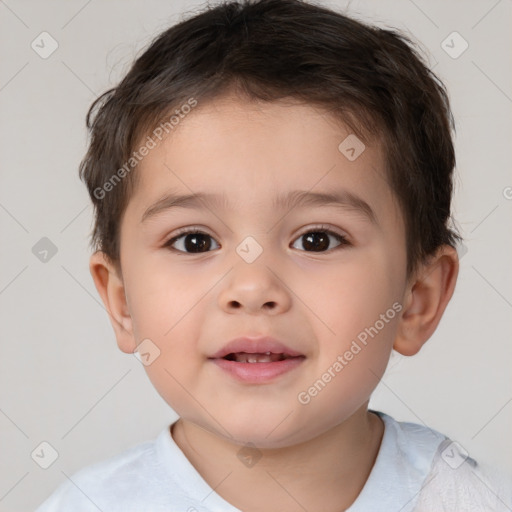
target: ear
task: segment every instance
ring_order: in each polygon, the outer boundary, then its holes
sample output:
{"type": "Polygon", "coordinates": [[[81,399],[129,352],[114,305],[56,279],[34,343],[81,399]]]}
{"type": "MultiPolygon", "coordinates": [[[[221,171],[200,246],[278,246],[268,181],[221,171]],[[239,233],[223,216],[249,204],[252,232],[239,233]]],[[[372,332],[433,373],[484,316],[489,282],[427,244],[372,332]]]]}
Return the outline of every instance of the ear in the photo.
{"type": "Polygon", "coordinates": [[[108,313],[114,330],[119,348],[126,353],[133,353],[136,347],[133,331],[132,319],[129,312],[120,266],[115,266],[103,252],[97,251],[91,256],[89,265],[90,271],[96,287],[108,313]]]}
{"type": "Polygon", "coordinates": [[[452,296],[454,291],[459,269],[459,262],[456,250],[448,245],[442,245],[428,263],[421,266],[408,283],[404,301],[404,308],[393,347],[400,354],[408,356],[416,354],[431,336],[437,327],[448,303],[452,296]]]}

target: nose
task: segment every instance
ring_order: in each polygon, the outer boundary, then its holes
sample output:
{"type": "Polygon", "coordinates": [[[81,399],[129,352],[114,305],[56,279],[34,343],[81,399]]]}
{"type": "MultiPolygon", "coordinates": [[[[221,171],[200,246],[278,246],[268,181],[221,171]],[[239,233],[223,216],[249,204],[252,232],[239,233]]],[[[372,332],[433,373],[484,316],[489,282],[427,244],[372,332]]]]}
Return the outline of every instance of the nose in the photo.
{"type": "Polygon", "coordinates": [[[274,269],[269,267],[265,262],[252,263],[238,262],[230,273],[219,296],[219,305],[226,312],[232,314],[238,311],[250,314],[259,314],[263,312],[269,314],[277,314],[285,312],[290,308],[291,302],[290,290],[285,284],[284,276],[274,269]]]}

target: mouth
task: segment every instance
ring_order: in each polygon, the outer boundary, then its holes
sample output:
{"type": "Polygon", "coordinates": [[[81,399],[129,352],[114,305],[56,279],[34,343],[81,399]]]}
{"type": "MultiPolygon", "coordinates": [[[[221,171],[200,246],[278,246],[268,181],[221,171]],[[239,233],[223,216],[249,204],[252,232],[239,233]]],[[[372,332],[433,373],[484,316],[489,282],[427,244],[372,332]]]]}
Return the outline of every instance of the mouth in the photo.
{"type": "Polygon", "coordinates": [[[279,377],[290,372],[301,365],[306,356],[275,339],[268,337],[253,338],[243,337],[233,340],[208,358],[223,374],[235,379],[239,382],[247,384],[261,384],[273,382],[279,377]]]}
{"type": "Polygon", "coordinates": [[[238,382],[251,385],[272,383],[285,374],[292,373],[294,369],[300,367],[305,359],[305,356],[286,356],[285,354],[249,353],[231,353],[221,358],[209,359],[223,374],[235,379],[238,382]]]}
{"type": "Polygon", "coordinates": [[[273,353],[268,351],[264,353],[250,353],[244,352],[230,353],[223,357],[222,359],[229,361],[233,361],[239,363],[272,363],[298,357],[305,357],[303,356],[292,356],[287,354],[281,353],[273,353]]]}
{"type": "Polygon", "coordinates": [[[211,359],[225,359],[230,361],[255,363],[264,362],[273,362],[297,356],[303,356],[300,352],[289,347],[277,339],[269,337],[249,337],[246,336],[233,339],[222,348],[208,357],[211,359]]]}

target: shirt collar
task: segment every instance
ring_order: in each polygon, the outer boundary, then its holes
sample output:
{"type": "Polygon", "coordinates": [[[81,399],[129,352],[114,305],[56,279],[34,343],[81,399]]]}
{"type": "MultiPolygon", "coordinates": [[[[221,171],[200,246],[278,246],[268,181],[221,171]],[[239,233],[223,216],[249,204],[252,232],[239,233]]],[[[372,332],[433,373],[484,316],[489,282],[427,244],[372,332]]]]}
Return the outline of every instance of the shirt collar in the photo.
{"type": "Polygon", "coordinates": [[[381,511],[392,512],[412,512],[416,503],[418,496],[429,474],[434,456],[440,443],[445,439],[443,435],[427,427],[413,423],[399,422],[384,413],[377,411],[371,411],[378,415],[384,423],[384,433],[376,460],[364,487],[355,501],[345,512],[355,512],[381,511]]]}

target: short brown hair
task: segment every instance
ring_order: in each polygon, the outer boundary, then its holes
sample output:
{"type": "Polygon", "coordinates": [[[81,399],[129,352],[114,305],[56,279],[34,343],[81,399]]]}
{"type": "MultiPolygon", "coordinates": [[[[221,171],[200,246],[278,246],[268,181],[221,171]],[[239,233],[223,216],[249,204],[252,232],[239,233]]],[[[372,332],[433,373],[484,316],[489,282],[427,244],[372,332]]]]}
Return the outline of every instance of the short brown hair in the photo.
{"type": "Polygon", "coordinates": [[[454,246],[462,239],[449,225],[455,157],[451,134],[454,124],[445,87],[420,56],[411,40],[396,31],[374,27],[323,7],[299,0],[240,0],[221,3],[174,25],[159,35],[136,61],[119,85],[107,91],[92,104],[87,116],[87,124],[91,137],[88,151],[80,166],[80,178],[85,181],[95,208],[95,222],[91,242],[95,249],[103,251],[120,271],[119,237],[121,219],[136,183],[137,174],[125,166],[136,144],[174,110],[191,101],[204,102],[218,97],[232,88],[249,99],[275,101],[287,97],[325,108],[342,121],[363,141],[379,136],[385,151],[387,176],[403,213],[406,228],[407,274],[411,273],[443,244],[454,246]],[[111,179],[123,165],[125,170],[114,184],[111,179]],[[103,187],[110,182],[107,195],[103,187]]]}

